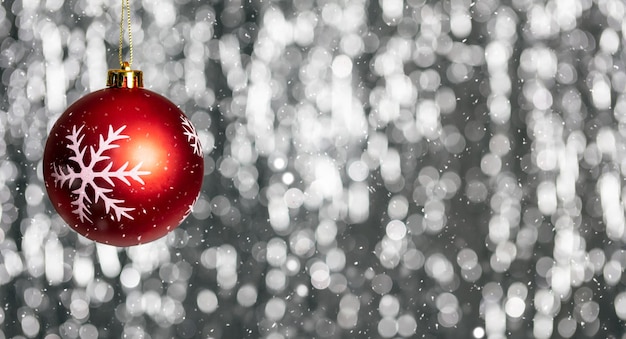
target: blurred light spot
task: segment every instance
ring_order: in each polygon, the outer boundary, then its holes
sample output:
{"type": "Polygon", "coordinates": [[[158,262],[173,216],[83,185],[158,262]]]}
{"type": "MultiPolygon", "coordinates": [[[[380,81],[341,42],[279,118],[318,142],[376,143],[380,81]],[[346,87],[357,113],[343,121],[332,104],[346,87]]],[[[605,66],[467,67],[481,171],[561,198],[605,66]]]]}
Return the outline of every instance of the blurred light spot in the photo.
{"type": "Polygon", "coordinates": [[[517,318],[521,317],[524,313],[526,305],[523,299],[519,297],[512,297],[508,298],[505,304],[505,311],[509,317],[516,318],[517,318]]]}
{"type": "Polygon", "coordinates": [[[40,330],[40,324],[37,318],[31,315],[28,315],[19,320],[21,320],[21,322],[22,330],[25,335],[29,337],[36,337],[38,334],[40,330]]]}
{"type": "Polygon", "coordinates": [[[129,266],[126,266],[122,271],[120,275],[120,281],[125,288],[131,289],[137,287],[140,282],[141,277],[140,276],[139,272],[134,268],[129,266]]]}
{"type": "Polygon", "coordinates": [[[281,299],[277,298],[272,298],[266,303],[265,310],[265,317],[272,321],[277,321],[283,318],[284,314],[285,314],[286,308],[285,302],[281,299]]]}
{"type": "Polygon", "coordinates": [[[381,174],[386,182],[395,182],[400,180],[401,173],[400,158],[400,154],[394,149],[390,147],[385,155],[381,160],[381,174]]]}
{"type": "Polygon", "coordinates": [[[332,292],[338,294],[340,294],[344,292],[348,286],[348,281],[346,277],[342,274],[340,273],[333,273],[330,277],[330,283],[328,289],[332,292]]]}
{"type": "Polygon", "coordinates": [[[218,299],[216,294],[212,291],[207,289],[202,289],[198,294],[196,300],[198,307],[202,312],[207,313],[213,313],[218,307],[218,299]]]}
{"type": "Polygon", "coordinates": [[[369,174],[369,170],[367,166],[363,161],[358,160],[353,162],[348,166],[348,174],[350,178],[351,179],[358,182],[363,181],[368,178],[369,174]]]}
{"type": "Polygon", "coordinates": [[[493,304],[487,304],[485,314],[485,331],[488,337],[495,335],[503,334],[506,328],[506,315],[500,307],[493,304]]]}
{"type": "Polygon", "coordinates": [[[617,316],[622,320],[626,320],[626,292],[621,292],[615,297],[614,302],[614,308],[617,316]]]}
{"type": "Polygon", "coordinates": [[[442,134],[442,140],[447,151],[454,154],[460,154],[465,150],[466,146],[466,142],[465,138],[461,134],[456,126],[452,125],[447,125],[443,127],[442,134]]]}
{"type": "Polygon", "coordinates": [[[330,244],[334,241],[337,234],[337,226],[333,221],[329,220],[323,220],[317,227],[315,233],[316,242],[322,246],[325,246],[330,244]]]}
{"type": "Polygon", "coordinates": [[[593,301],[583,303],[580,307],[580,316],[583,321],[587,323],[591,323],[594,322],[597,318],[599,314],[600,310],[599,304],[593,301]]]}
{"type": "Polygon", "coordinates": [[[19,275],[23,272],[24,266],[22,260],[19,254],[10,250],[6,251],[1,252],[4,256],[4,267],[9,276],[14,277],[19,275]]]}
{"type": "Polygon", "coordinates": [[[541,289],[536,292],[534,300],[535,309],[537,310],[539,314],[550,316],[554,315],[554,312],[558,310],[558,306],[557,302],[556,297],[552,291],[541,289]]]}
{"type": "Polygon", "coordinates": [[[284,265],[284,269],[287,271],[285,273],[290,276],[297,275],[300,271],[301,266],[300,261],[298,258],[292,255],[288,255],[286,261],[284,265]]]}
{"type": "Polygon", "coordinates": [[[294,209],[298,208],[303,204],[304,200],[304,195],[302,191],[300,189],[296,188],[290,188],[285,192],[284,199],[286,203],[288,208],[290,208],[294,209]]]}
{"type": "Polygon", "coordinates": [[[618,176],[612,173],[604,173],[599,179],[597,183],[601,202],[603,218],[606,224],[606,230],[607,236],[611,239],[621,239],[625,231],[625,219],[622,204],[620,201],[621,192],[621,186],[619,182],[618,176]]]}
{"type": "Polygon", "coordinates": [[[315,331],[319,336],[324,338],[331,337],[335,334],[336,330],[336,326],[335,326],[334,322],[326,318],[322,318],[317,321],[315,325],[315,331]]]}
{"type": "Polygon", "coordinates": [[[458,301],[456,297],[450,293],[442,293],[437,297],[435,301],[437,307],[439,311],[437,318],[440,324],[445,327],[451,327],[455,326],[460,320],[460,315],[458,307],[458,301]]]}
{"type": "Polygon", "coordinates": [[[113,246],[98,243],[96,245],[96,249],[101,270],[106,277],[110,278],[117,277],[121,270],[121,267],[117,253],[117,249],[113,246]]]}
{"type": "Polygon", "coordinates": [[[268,164],[273,171],[278,172],[284,170],[287,166],[287,159],[285,155],[280,153],[272,153],[268,159],[268,164]]]}
{"type": "Polygon", "coordinates": [[[408,212],[409,206],[407,198],[403,195],[395,195],[390,199],[388,207],[388,213],[390,218],[395,219],[402,219],[406,218],[408,212]]]}
{"type": "Polygon", "coordinates": [[[472,332],[473,337],[479,339],[479,338],[483,338],[485,335],[485,330],[481,327],[475,327],[472,332]]]}
{"type": "Polygon", "coordinates": [[[78,286],[85,286],[93,280],[94,276],[94,268],[92,260],[88,257],[76,256],[74,260],[73,272],[73,276],[78,286]]]}
{"type": "Polygon", "coordinates": [[[208,218],[210,216],[211,212],[211,205],[210,203],[204,196],[200,195],[200,196],[194,205],[192,211],[193,216],[197,219],[200,220],[204,220],[208,218]]]}
{"type": "Polygon", "coordinates": [[[249,284],[244,284],[238,291],[236,297],[237,301],[241,306],[246,307],[251,307],[256,303],[258,294],[256,289],[253,285],[249,284]]]}
{"type": "Polygon", "coordinates": [[[493,122],[500,125],[504,124],[509,121],[511,113],[511,105],[509,100],[505,96],[499,95],[495,95],[497,96],[493,96],[489,102],[490,113],[490,117],[493,122]]]}
{"type": "Polygon", "coordinates": [[[593,102],[597,109],[601,110],[605,109],[609,109],[611,106],[611,90],[610,85],[607,79],[603,75],[597,74],[593,77],[591,90],[593,102]]]}
{"type": "MultiPolygon", "coordinates": [[[[289,244],[291,249],[292,253],[300,257],[310,257],[315,250],[315,243],[313,240],[313,234],[307,230],[303,230],[301,231],[292,233],[289,244]]],[[[335,239],[333,238],[331,242],[335,239]]]]}
{"type": "Polygon", "coordinates": [[[344,269],[346,261],[346,257],[344,251],[338,248],[331,248],[326,255],[326,263],[329,268],[331,272],[338,272],[344,269]]]}
{"type": "Polygon", "coordinates": [[[416,120],[416,127],[426,138],[431,139],[436,139],[439,133],[440,129],[440,110],[434,101],[430,100],[423,100],[418,104],[416,120]]]}
{"type": "Polygon", "coordinates": [[[553,318],[539,313],[535,315],[534,319],[533,334],[536,338],[550,338],[553,332],[553,318]]]}
{"type": "Polygon", "coordinates": [[[368,186],[364,183],[359,182],[355,182],[350,185],[348,192],[348,211],[350,219],[353,223],[357,224],[366,221],[369,216],[369,191],[368,186]]]}
{"type": "Polygon", "coordinates": [[[58,284],[62,282],[64,273],[63,272],[63,248],[61,244],[55,239],[49,239],[45,244],[44,250],[45,260],[45,271],[48,282],[52,285],[58,284]]]}
{"type": "Polygon", "coordinates": [[[577,325],[576,320],[575,320],[571,318],[563,318],[558,322],[557,326],[557,330],[560,336],[564,337],[565,338],[569,338],[573,336],[576,331],[577,325]]]}
{"type": "Polygon", "coordinates": [[[475,267],[478,263],[478,257],[476,253],[471,249],[467,248],[460,250],[457,256],[457,264],[463,269],[471,269],[475,267]]]}
{"type": "Polygon", "coordinates": [[[490,282],[486,284],[485,285],[482,291],[482,295],[486,302],[487,301],[492,302],[496,302],[500,300],[503,296],[503,292],[502,288],[500,284],[496,282],[490,282]]]}
{"type": "Polygon", "coordinates": [[[34,309],[39,308],[39,307],[44,299],[44,295],[40,290],[30,287],[24,291],[24,300],[27,306],[34,309]]]}
{"type": "Polygon", "coordinates": [[[416,332],[417,328],[417,323],[414,317],[410,314],[406,314],[401,316],[397,319],[398,330],[398,334],[405,337],[409,337],[413,336],[416,332]]]}
{"type": "Polygon", "coordinates": [[[333,60],[332,65],[332,70],[334,75],[339,78],[345,78],[351,75],[352,71],[352,60],[348,56],[344,55],[339,55],[333,60]]]}
{"type": "Polygon", "coordinates": [[[267,246],[266,259],[269,264],[273,266],[278,267],[282,265],[286,261],[287,247],[285,241],[279,238],[273,238],[268,242],[267,246]]]}
{"type": "Polygon", "coordinates": [[[387,294],[383,296],[380,300],[378,308],[379,312],[382,317],[396,317],[400,309],[400,305],[399,301],[395,296],[387,294]]]}
{"type": "Polygon", "coordinates": [[[481,161],[481,169],[486,175],[493,176],[497,175],[501,171],[502,163],[500,157],[495,154],[491,153],[486,153],[488,154],[484,155],[481,161]]]}
{"type": "Polygon", "coordinates": [[[311,276],[311,284],[317,289],[325,289],[329,286],[330,282],[330,272],[329,267],[324,263],[319,261],[312,264],[309,270],[310,278],[311,276]]]}
{"type": "Polygon", "coordinates": [[[272,269],[266,273],[265,283],[269,290],[276,292],[281,292],[286,287],[287,283],[287,279],[285,275],[281,270],[277,269],[272,269]]]}
{"type": "Polygon", "coordinates": [[[82,320],[86,319],[89,315],[89,307],[88,303],[84,300],[80,299],[76,299],[71,302],[70,307],[70,312],[72,316],[76,319],[82,319],[82,320]]]}
{"type": "Polygon", "coordinates": [[[281,199],[271,199],[268,208],[270,224],[277,233],[281,234],[285,232],[288,228],[290,222],[288,209],[286,203],[281,199]]]}
{"type": "Polygon", "coordinates": [[[509,239],[510,233],[510,223],[508,219],[504,217],[499,215],[494,215],[491,219],[489,223],[489,239],[495,243],[500,244],[509,239]]]}
{"type": "Polygon", "coordinates": [[[474,203],[478,203],[483,202],[487,198],[488,194],[487,188],[484,183],[476,180],[468,181],[465,194],[470,201],[474,203]]]}
{"type": "Polygon", "coordinates": [[[456,10],[451,13],[450,20],[450,24],[451,32],[458,38],[463,38],[467,37],[470,33],[472,28],[472,24],[471,17],[465,12],[460,10],[456,10]]]}
{"type": "Polygon", "coordinates": [[[88,286],[89,295],[93,298],[94,301],[103,303],[111,300],[114,294],[113,287],[109,284],[105,282],[101,281],[96,281],[88,286]]]}
{"type": "Polygon", "coordinates": [[[26,188],[25,192],[25,196],[27,204],[31,206],[35,206],[41,204],[42,201],[44,196],[44,193],[42,189],[39,185],[35,184],[29,184],[26,188]]]}
{"type": "Polygon", "coordinates": [[[378,323],[377,329],[381,337],[386,338],[391,338],[397,334],[398,326],[397,322],[394,318],[388,317],[383,317],[378,323]]]}
{"type": "Polygon", "coordinates": [[[398,220],[392,220],[387,224],[386,229],[386,233],[389,238],[393,240],[401,240],[406,236],[407,232],[406,226],[405,225],[402,221],[398,220]]]}
{"type": "Polygon", "coordinates": [[[91,324],[83,324],[80,329],[79,332],[79,337],[82,339],[94,338],[98,338],[99,334],[98,329],[97,327],[91,324]]]}
{"type": "Polygon", "coordinates": [[[618,35],[614,30],[610,28],[606,28],[602,33],[600,38],[599,45],[604,52],[609,54],[613,54],[617,52],[620,45],[620,39],[618,35]]]}
{"type": "Polygon", "coordinates": [[[613,260],[609,260],[605,265],[603,269],[603,275],[604,279],[609,286],[613,286],[617,285],[620,280],[621,280],[623,269],[619,262],[613,260]]]}
{"type": "Polygon", "coordinates": [[[454,276],[454,272],[453,268],[451,264],[443,255],[439,254],[434,254],[426,259],[425,266],[426,273],[431,277],[436,280],[441,284],[446,284],[452,282],[454,276]]]}
{"type": "Polygon", "coordinates": [[[294,183],[295,178],[292,172],[284,172],[282,176],[282,180],[285,185],[290,185],[294,183]]]}
{"type": "Polygon", "coordinates": [[[550,181],[544,181],[539,184],[537,188],[537,204],[539,209],[544,215],[548,215],[552,214],[556,211],[557,205],[556,191],[556,187],[554,183],[550,181]]]}
{"type": "Polygon", "coordinates": [[[501,134],[496,134],[490,139],[489,143],[489,147],[490,151],[496,155],[501,157],[505,155],[510,151],[511,147],[509,139],[505,135],[501,134]]]}
{"type": "Polygon", "coordinates": [[[175,20],[175,17],[177,12],[173,5],[173,3],[169,2],[165,2],[157,6],[153,6],[153,12],[155,20],[158,26],[165,27],[171,27],[175,20]]]}
{"type": "Polygon", "coordinates": [[[423,253],[418,250],[413,248],[406,251],[402,256],[402,264],[407,268],[411,270],[418,270],[423,267],[426,260],[423,253]]]}
{"type": "Polygon", "coordinates": [[[375,276],[374,277],[371,282],[372,288],[375,292],[381,295],[382,295],[386,294],[390,292],[393,286],[393,282],[391,278],[387,275],[383,273],[375,276]]]}
{"type": "Polygon", "coordinates": [[[226,244],[219,247],[216,254],[217,283],[220,288],[228,290],[232,288],[236,285],[238,277],[237,274],[237,251],[232,245],[226,244]]]}
{"type": "Polygon", "coordinates": [[[309,291],[308,287],[306,285],[302,284],[301,284],[296,287],[296,294],[301,297],[304,297],[308,295],[309,291]]]}

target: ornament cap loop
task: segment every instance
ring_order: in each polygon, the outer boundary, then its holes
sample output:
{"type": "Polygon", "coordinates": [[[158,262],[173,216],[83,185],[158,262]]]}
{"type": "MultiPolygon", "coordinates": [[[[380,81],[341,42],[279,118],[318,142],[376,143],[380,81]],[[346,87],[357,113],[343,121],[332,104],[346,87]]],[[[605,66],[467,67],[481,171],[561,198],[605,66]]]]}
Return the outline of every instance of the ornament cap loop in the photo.
{"type": "Polygon", "coordinates": [[[112,88],[139,88],[143,87],[143,75],[142,71],[136,70],[131,70],[129,62],[124,61],[121,69],[108,70],[107,87],[112,88]]]}

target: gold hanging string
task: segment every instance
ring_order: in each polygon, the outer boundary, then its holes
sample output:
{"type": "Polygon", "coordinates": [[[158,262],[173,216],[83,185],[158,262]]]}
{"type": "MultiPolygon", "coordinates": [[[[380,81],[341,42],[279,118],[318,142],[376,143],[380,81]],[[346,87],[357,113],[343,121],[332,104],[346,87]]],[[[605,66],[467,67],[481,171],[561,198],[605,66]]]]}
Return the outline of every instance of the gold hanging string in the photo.
{"type": "Polygon", "coordinates": [[[120,30],[118,56],[119,57],[120,69],[113,69],[108,71],[107,80],[107,88],[123,88],[130,89],[143,87],[143,79],[142,72],[138,70],[132,70],[131,65],[133,61],[133,46],[131,26],[130,0],[121,0],[120,30]],[[124,31],[125,21],[127,26],[129,46],[129,61],[123,61],[123,54],[124,31]]]}
{"type": "Polygon", "coordinates": [[[126,13],[126,20],[129,42],[129,56],[128,67],[132,66],[133,58],[133,44],[132,40],[131,19],[130,4],[130,0],[121,0],[122,3],[121,8],[120,29],[118,54],[119,58],[120,67],[124,69],[123,52],[124,31],[124,27],[125,11],[126,13]]]}

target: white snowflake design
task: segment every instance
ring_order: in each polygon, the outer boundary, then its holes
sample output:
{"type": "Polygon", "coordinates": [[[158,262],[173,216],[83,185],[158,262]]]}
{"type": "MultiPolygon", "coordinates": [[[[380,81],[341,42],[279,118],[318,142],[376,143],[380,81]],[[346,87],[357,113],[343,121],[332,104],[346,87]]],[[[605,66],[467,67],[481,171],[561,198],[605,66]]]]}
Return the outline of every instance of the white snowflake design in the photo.
{"type": "Polygon", "coordinates": [[[198,194],[194,200],[189,206],[188,209],[183,215],[179,223],[180,225],[193,211],[193,209],[200,196],[200,193],[198,193],[198,194]]]}
{"type": "Polygon", "coordinates": [[[196,132],[195,128],[187,117],[181,114],[181,118],[184,131],[184,135],[186,136],[188,141],[193,149],[195,154],[202,157],[202,150],[200,142],[199,137],[196,132]]]}
{"type": "Polygon", "coordinates": [[[87,220],[92,223],[90,206],[102,200],[107,214],[113,212],[112,219],[119,221],[124,217],[134,219],[129,213],[136,208],[123,206],[125,201],[111,197],[112,187],[116,187],[113,178],[131,186],[130,179],[143,185],[145,184],[141,176],[150,174],[150,171],[141,171],[142,162],[127,171],[128,161],[115,170],[111,170],[114,164],[105,153],[109,150],[120,147],[114,142],[131,137],[121,133],[127,127],[124,125],[115,131],[110,124],[106,139],[100,134],[98,147],[89,146],[90,158],[87,163],[85,157],[88,146],[81,146],[85,136],[82,132],[84,125],[77,129],[74,125],[70,135],[65,137],[71,142],[67,147],[75,154],[68,158],[79,166],[78,173],[70,166],[58,167],[54,163],[52,176],[56,185],[62,187],[67,183],[70,188],[76,180],[80,180],[80,186],[71,191],[78,197],[71,204],[76,207],[72,212],[78,215],[81,221],[87,220]],[[105,161],[109,161],[105,168],[99,171],[94,170],[95,165],[105,161]],[[90,197],[87,188],[93,189],[93,197],[90,197]],[[103,187],[105,183],[110,187],[103,187]]]}

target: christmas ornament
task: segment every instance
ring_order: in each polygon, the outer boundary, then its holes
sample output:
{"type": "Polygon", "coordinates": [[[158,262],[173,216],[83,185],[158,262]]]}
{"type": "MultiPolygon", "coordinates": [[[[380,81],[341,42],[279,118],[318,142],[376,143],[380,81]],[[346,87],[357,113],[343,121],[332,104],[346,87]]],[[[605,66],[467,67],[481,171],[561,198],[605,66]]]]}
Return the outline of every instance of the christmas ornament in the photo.
{"type": "MultiPolygon", "coordinates": [[[[120,29],[120,59],[121,69],[108,71],[107,88],[86,95],[70,106],[60,117],[50,131],[43,157],[44,180],[50,200],[61,217],[77,232],[92,240],[118,246],[129,246],[151,241],[161,237],[179,225],[189,213],[200,192],[203,176],[203,154],[198,136],[192,124],[179,108],[163,96],[143,88],[142,72],[129,68],[132,61],[132,37],[130,41],[130,62],[122,62],[123,25],[120,29]]],[[[122,6],[122,23],[124,16],[124,6],[122,6]]],[[[125,7],[129,14],[128,0],[125,7]]],[[[128,27],[130,37],[130,13],[128,27]]]]}

